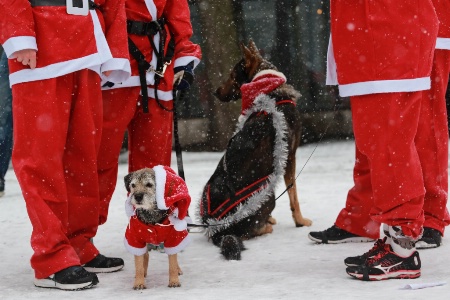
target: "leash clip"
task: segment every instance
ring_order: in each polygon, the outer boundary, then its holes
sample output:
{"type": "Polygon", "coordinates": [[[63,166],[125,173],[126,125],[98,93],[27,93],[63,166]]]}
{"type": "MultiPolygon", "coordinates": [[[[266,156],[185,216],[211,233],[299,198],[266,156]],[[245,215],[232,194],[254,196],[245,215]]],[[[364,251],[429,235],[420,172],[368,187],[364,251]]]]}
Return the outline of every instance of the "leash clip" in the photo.
{"type": "Polygon", "coordinates": [[[163,77],[164,77],[165,72],[167,68],[167,65],[168,67],[171,63],[171,59],[170,61],[164,63],[164,64],[161,71],[157,71],[153,66],[150,66],[147,71],[147,73],[152,72],[153,72],[157,75],[162,78],[163,77]]]}

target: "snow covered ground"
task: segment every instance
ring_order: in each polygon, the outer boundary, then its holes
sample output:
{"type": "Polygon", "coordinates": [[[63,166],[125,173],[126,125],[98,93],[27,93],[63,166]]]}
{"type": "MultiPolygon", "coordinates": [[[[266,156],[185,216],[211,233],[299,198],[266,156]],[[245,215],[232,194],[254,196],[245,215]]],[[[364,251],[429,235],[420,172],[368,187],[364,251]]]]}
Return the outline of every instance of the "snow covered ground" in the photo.
{"type": "MultiPolygon", "coordinates": [[[[422,267],[422,276],[414,280],[391,280],[379,282],[363,282],[352,279],[345,273],[344,258],[351,255],[358,255],[368,250],[372,245],[368,243],[332,245],[316,245],[307,238],[308,231],[325,229],[332,225],[338,213],[343,206],[348,189],[352,186],[352,172],[354,149],[353,141],[329,141],[320,143],[298,179],[300,203],[304,216],[314,220],[311,228],[295,228],[290,213],[288,198],[286,194],[279,199],[273,214],[278,222],[273,233],[247,242],[242,261],[225,261],[219,253],[219,249],[209,243],[202,233],[192,233],[193,242],[179,257],[180,265],[184,272],[181,278],[182,287],[178,288],[168,288],[168,263],[166,254],[151,251],[149,273],[146,290],[138,291],[133,290],[134,268],[133,257],[125,250],[122,242],[127,220],[124,210],[125,192],[123,178],[127,172],[127,164],[121,164],[119,172],[118,185],[111,204],[109,221],[99,229],[95,243],[104,255],[124,257],[126,265],[121,272],[99,275],[100,283],[93,289],[75,292],[41,289],[33,286],[33,272],[28,262],[32,252],[29,242],[31,228],[19,186],[11,168],[6,177],[6,195],[0,199],[0,299],[168,299],[210,300],[219,299],[333,299],[450,299],[450,252],[448,237],[443,238],[444,245],[436,249],[421,251],[422,267]],[[402,289],[408,284],[434,283],[446,281],[447,285],[415,290],[402,289]]],[[[191,216],[195,216],[195,208],[203,187],[217,165],[222,153],[183,153],[186,181],[193,199],[190,211],[191,216]]],[[[301,146],[298,150],[297,170],[301,170],[316,145],[301,146]]],[[[279,185],[276,195],[283,191],[283,186],[279,185]]]]}

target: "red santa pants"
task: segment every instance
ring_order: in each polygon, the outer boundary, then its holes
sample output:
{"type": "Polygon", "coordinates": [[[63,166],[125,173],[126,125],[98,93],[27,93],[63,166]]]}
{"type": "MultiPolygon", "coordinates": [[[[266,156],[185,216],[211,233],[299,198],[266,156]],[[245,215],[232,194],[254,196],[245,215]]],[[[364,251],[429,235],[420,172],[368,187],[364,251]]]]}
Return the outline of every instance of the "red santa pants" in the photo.
{"type": "MultiPolygon", "coordinates": [[[[450,69],[450,51],[436,50],[434,58],[431,77],[432,85],[430,90],[422,92],[422,97],[416,135],[414,137],[415,150],[419,159],[422,172],[423,184],[426,192],[423,207],[425,218],[424,226],[439,230],[443,235],[445,226],[450,223],[450,219],[447,208],[448,176],[448,134],[445,95],[450,69]]],[[[404,221],[394,225],[406,224],[415,231],[418,223],[409,219],[415,214],[420,215],[417,207],[421,197],[408,201],[404,198],[398,203],[407,203],[403,206],[388,208],[386,213],[378,207],[371,212],[376,214],[374,219],[369,216],[376,200],[376,195],[382,187],[378,187],[376,193],[373,189],[372,184],[379,181],[371,170],[370,158],[360,151],[358,140],[356,146],[356,158],[353,177],[354,185],[348,194],[346,204],[335,221],[338,227],[359,235],[374,238],[379,238],[380,222],[387,223],[395,216],[407,211],[408,217],[404,221]],[[407,208],[408,206],[414,207],[410,212],[407,208]]],[[[365,101],[364,97],[352,97],[352,112],[358,120],[362,119],[362,124],[357,124],[362,132],[367,131],[365,139],[370,139],[367,133],[378,131],[382,128],[379,124],[382,119],[393,119],[388,114],[395,116],[394,106],[383,109],[389,103],[380,103],[386,95],[370,95],[374,100],[377,110],[363,111],[369,108],[358,105],[365,101]],[[371,116],[378,120],[369,121],[371,116]],[[373,126],[381,127],[377,131],[373,126]]],[[[404,131],[406,135],[390,145],[393,150],[398,141],[411,138],[411,130],[416,122],[416,113],[410,111],[418,106],[412,100],[410,104],[412,109],[405,109],[411,112],[410,128],[404,131]]],[[[402,131],[401,127],[396,126],[397,122],[393,122],[383,129],[390,139],[394,135],[394,140],[398,138],[394,130],[402,131]],[[387,132],[388,128],[391,132],[387,132]]],[[[401,184],[397,192],[404,193],[405,185],[400,181],[394,179],[393,183],[401,184]]],[[[418,173],[412,173],[410,179],[420,184],[418,173]]],[[[395,165],[391,164],[387,169],[396,170],[395,165]]],[[[391,153],[392,159],[396,159],[399,154],[391,153]]],[[[404,145],[404,150],[411,146],[410,142],[404,145]]],[[[404,109],[400,106],[397,111],[401,113],[404,109]]],[[[409,193],[413,198],[415,193],[411,190],[409,193]]],[[[402,199],[402,194],[398,194],[397,198],[402,199]]],[[[388,176],[386,180],[398,176],[388,176]]],[[[399,103],[402,103],[394,99],[390,100],[399,103]]],[[[377,154],[369,151],[373,156],[377,154]]],[[[408,174],[408,170],[402,172],[408,174]]],[[[402,120],[406,117],[404,113],[402,120]]],[[[393,96],[398,94],[389,94],[393,96]]]]}
{"type": "Polygon", "coordinates": [[[96,161],[100,142],[100,131],[102,119],[102,110],[99,74],[89,70],[83,70],[56,78],[13,85],[14,148],[12,158],[13,166],[25,200],[28,213],[33,229],[31,237],[31,245],[34,251],[31,262],[36,278],[44,278],[67,267],[86,263],[98,255],[98,251],[88,239],[95,236],[98,227],[99,205],[96,161]]]}
{"type": "MultiPolygon", "coordinates": [[[[155,99],[149,98],[149,113],[143,113],[142,106],[138,105],[141,99],[140,95],[141,87],[132,87],[102,91],[104,112],[102,135],[98,164],[98,172],[100,188],[100,225],[107,221],[109,204],[117,182],[118,166],[118,159],[125,131],[128,129],[129,173],[147,167],[153,167],[157,165],[163,165],[170,166],[172,146],[172,131],[173,113],[165,110],[158,106],[155,99]]],[[[174,101],[160,101],[164,106],[171,110],[174,101]]]]}
{"type": "MultiPolygon", "coordinates": [[[[421,111],[415,142],[417,152],[420,160],[426,193],[423,208],[425,215],[424,226],[439,230],[443,235],[445,227],[450,224],[450,217],[446,207],[448,194],[448,131],[445,95],[450,69],[450,51],[436,49],[434,58],[431,79],[431,89],[423,92],[421,111]]],[[[380,223],[370,219],[370,212],[374,204],[370,169],[368,157],[362,153],[356,144],[356,157],[354,169],[354,185],[348,194],[346,204],[339,214],[335,223],[338,227],[358,235],[374,238],[379,238],[380,223]]]]}

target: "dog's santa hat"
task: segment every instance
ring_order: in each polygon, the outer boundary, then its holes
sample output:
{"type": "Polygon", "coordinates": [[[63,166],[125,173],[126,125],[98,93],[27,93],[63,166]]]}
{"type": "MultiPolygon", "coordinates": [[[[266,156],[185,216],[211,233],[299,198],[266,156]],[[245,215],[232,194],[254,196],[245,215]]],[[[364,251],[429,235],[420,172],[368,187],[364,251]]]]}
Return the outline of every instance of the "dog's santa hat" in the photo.
{"type": "Polygon", "coordinates": [[[155,172],[156,190],[156,200],[158,208],[163,210],[170,209],[172,210],[172,215],[182,221],[188,214],[188,210],[191,200],[186,183],[183,179],[174,172],[174,170],[166,166],[159,165],[152,168],[155,172]]]}

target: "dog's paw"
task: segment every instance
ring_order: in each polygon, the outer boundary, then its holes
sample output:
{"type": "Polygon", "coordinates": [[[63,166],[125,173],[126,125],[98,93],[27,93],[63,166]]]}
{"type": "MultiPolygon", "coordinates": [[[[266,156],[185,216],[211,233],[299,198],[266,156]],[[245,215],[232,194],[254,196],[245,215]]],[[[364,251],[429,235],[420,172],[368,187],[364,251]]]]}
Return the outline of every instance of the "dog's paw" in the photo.
{"type": "Polygon", "coordinates": [[[177,287],[181,287],[181,283],[178,281],[169,281],[168,287],[172,288],[177,287]]]}
{"type": "Polygon", "coordinates": [[[146,285],[144,284],[135,284],[133,287],[134,290],[141,290],[146,289],[146,285]]]}
{"type": "Polygon", "coordinates": [[[270,216],[267,221],[269,223],[273,225],[277,224],[277,223],[276,219],[271,216],[270,216]]]}
{"type": "Polygon", "coordinates": [[[299,222],[296,221],[295,223],[297,228],[298,227],[308,226],[308,227],[312,225],[312,220],[306,218],[302,218],[299,222]]]}

